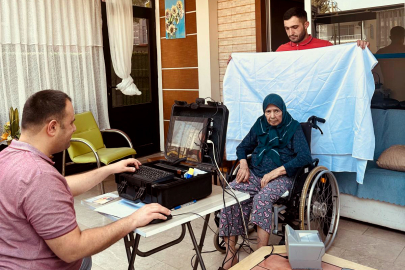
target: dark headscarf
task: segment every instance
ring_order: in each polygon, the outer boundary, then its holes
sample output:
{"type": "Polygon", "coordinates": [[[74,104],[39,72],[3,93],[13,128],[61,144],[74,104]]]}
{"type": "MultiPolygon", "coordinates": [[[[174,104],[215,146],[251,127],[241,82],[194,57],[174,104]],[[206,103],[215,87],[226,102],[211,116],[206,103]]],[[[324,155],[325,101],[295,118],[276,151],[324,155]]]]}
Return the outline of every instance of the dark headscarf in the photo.
{"type": "Polygon", "coordinates": [[[259,143],[256,149],[258,156],[256,165],[259,165],[262,161],[264,156],[269,156],[278,167],[282,165],[280,158],[279,149],[286,147],[288,143],[292,138],[300,124],[295,120],[291,116],[287,111],[286,106],[282,98],[276,94],[270,94],[263,100],[263,115],[259,117],[253,126],[253,131],[257,134],[259,143]],[[277,126],[271,126],[267,121],[265,114],[266,107],[271,104],[277,106],[282,112],[282,122],[277,126]]]}

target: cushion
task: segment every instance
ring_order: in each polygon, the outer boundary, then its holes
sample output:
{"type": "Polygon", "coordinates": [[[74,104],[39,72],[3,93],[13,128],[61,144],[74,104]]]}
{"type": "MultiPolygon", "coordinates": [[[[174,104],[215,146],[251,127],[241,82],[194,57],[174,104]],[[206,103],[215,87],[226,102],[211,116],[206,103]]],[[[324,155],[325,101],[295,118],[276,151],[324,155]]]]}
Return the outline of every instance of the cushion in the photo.
{"type": "Polygon", "coordinates": [[[384,151],[380,156],[377,161],[377,165],[382,168],[392,170],[401,171],[405,172],[405,145],[393,145],[384,151]]]}

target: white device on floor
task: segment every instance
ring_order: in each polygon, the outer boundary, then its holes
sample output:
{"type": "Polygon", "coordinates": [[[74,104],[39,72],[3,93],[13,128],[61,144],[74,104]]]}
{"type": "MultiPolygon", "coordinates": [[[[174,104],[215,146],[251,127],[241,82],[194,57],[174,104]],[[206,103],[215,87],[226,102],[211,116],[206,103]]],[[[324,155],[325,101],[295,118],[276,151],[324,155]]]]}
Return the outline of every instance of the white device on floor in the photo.
{"type": "Polygon", "coordinates": [[[322,269],[321,262],[322,264],[322,258],[325,253],[325,248],[324,244],[321,239],[317,230],[294,230],[288,225],[286,225],[285,230],[285,236],[286,246],[289,262],[292,269],[322,269]]]}

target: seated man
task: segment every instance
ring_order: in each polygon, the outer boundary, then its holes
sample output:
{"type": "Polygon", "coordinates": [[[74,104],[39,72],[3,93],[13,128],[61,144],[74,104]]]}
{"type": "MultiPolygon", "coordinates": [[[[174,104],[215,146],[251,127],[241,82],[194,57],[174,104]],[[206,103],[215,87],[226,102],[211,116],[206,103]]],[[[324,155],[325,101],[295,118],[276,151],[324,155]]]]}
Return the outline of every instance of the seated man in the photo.
{"type": "MultiPolygon", "coordinates": [[[[300,167],[310,164],[312,160],[308,144],[300,124],[291,117],[282,98],[275,94],[270,94],[263,100],[263,115],[258,118],[250,131],[237,148],[237,156],[240,161],[240,168],[237,174],[236,181],[229,183],[233,189],[250,194],[250,199],[241,203],[244,218],[246,225],[249,220],[257,226],[258,248],[267,245],[271,233],[272,215],[272,206],[286,191],[290,191],[292,187],[292,178],[300,167]],[[246,159],[248,154],[252,154],[251,162],[249,167],[246,159]]],[[[240,208],[238,204],[223,209],[220,214],[219,236],[224,237],[226,248],[226,255],[224,269],[228,269],[238,262],[235,249],[236,235],[245,235],[244,226],[240,212],[240,208]]]]}
{"type": "Polygon", "coordinates": [[[74,111],[70,97],[61,91],[47,90],[35,93],[27,100],[24,106],[22,118],[22,133],[19,141],[13,140],[10,146],[0,153],[0,269],[91,269],[91,260],[90,256],[107,248],[135,229],[146,225],[154,219],[167,219],[162,213],[168,215],[171,211],[158,204],[150,204],[143,207],[131,215],[106,226],[82,231],[79,228],[76,219],[73,196],[80,195],[98,184],[108,176],[115,173],[135,171],[135,168],[127,166],[134,164],[138,170],[140,162],[135,159],[127,159],[86,173],[65,178],[55,169],[49,156],[55,153],[63,151],[69,147],[71,136],[76,129],[74,124],[75,118],[74,111]]]}
{"type": "MultiPolygon", "coordinates": [[[[385,89],[390,93],[390,98],[396,99],[400,101],[405,100],[405,76],[402,75],[405,73],[405,58],[392,58],[390,59],[379,59],[378,62],[380,62],[376,66],[373,71],[379,73],[380,80],[383,84],[385,89]]],[[[405,38],[405,29],[400,26],[394,26],[390,31],[390,35],[391,43],[387,46],[380,49],[375,54],[390,54],[405,53],[405,46],[404,42],[405,38]]]]}

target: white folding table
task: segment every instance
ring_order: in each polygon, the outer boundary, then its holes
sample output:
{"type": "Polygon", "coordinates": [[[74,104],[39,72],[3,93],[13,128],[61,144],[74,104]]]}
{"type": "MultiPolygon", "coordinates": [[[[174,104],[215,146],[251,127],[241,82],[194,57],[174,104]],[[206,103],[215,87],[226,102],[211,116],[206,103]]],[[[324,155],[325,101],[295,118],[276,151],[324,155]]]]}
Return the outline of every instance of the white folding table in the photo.
{"type": "MultiPolygon", "coordinates": [[[[186,231],[185,227],[187,227],[195,249],[197,257],[194,267],[195,270],[200,262],[202,270],[206,270],[201,253],[204,242],[210,216],[210,214],[223,208],[224,208],[224,197],[225,199],[225,207],[232,205],[237,203],[236,199],[226,193],[223,198],[223,191],[221,187],[213,185],[212,188],[212,193],[207,197],[196,202],[196,203],[180,209],[172,211],[173,219],[156,224],[148,225],[144,227],[138,228],[124,237],[124,241],[130,270],[135,270],[134,264],[136,256],[146,257],[177,244],[181,242],[184,239],[186,231]],[[139,250],[140,236],[149,237],[181,225],[182,227],[182,232],[179,238],[148,251],[143,252],[139,250]],[[201,216],[205,216],[205,220],[200,241],[198,245],[191,225],[191,221],[201,217],[201,216]]],[[[240,202],[249,199],[249,194],[235,191],[235,195],[240,202]]],[[[109,215],[105,215],[112,220],[117,220],[117,218],[109,215]]],[[[83,204],[94,206],[82,200],[83,204]]]]}

